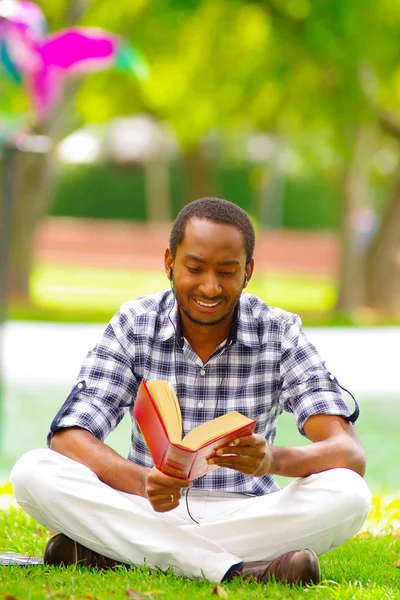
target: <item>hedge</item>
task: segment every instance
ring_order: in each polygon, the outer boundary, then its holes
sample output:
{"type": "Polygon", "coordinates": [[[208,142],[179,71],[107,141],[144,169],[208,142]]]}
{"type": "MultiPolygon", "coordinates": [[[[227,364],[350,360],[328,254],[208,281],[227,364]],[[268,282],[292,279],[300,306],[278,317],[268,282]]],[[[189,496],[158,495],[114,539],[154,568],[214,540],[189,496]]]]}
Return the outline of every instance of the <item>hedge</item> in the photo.
{"type": "MultiPolygon", "coordinates": [[[[338,226],[339,202],[332,185],[327,180],[297,179],[287,179],[281,183],[282,205],[280,205],[277,194],[271,194],[262,219],[259,186],[259,173],[255,167],[231,167],[223,166],[215,172],[216,188],[211,193],[232,201],[251,213],[258,220],[269,226],[304,229],[332,229],[338,226]]],[[[61,177],[50,212],[51,216],[85,217],[89,218],[130,220],[142,222],[147,220],[144,173],[142,168],[126,168],[103,164],[91,165],[63,165],[61,177]]],[[[171,188],[172,219],[188,200],[184,180],[184,175],[178,163],[171,167],[171,188]]]]}

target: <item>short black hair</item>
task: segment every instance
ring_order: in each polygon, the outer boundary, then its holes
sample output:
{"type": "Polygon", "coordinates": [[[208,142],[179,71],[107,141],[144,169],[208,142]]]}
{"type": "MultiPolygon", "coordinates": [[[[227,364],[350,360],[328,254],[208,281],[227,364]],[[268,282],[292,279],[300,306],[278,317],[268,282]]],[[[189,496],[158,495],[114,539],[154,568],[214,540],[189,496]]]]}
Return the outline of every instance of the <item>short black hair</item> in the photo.
{"type": "Polygon", "coordinates": [[[223,199],[211,197],[206,197],[191,202],[184,207],[178,214],[174,222],[170,235],[169,248],[173,258],[175,259],[177,248],[182,242],[184,237],[187,223],[191,218],[195,218],[203,220],[208,220],[217,223],[229,224],[238,228],[243,234],[247,265],[253,258],[255,242],[255,233],[253,225],[247,213],[237,205],[229,201],[223,199]]]}

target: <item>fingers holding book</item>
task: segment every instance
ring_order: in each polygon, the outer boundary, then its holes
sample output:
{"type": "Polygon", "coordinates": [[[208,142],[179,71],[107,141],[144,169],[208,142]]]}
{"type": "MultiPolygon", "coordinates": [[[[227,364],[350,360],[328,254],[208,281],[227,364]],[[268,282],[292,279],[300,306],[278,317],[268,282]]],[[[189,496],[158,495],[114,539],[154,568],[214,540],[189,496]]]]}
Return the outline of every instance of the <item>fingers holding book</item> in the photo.
{"type": "Polygon", "coordinates": [[[263,436],[256,434],[237,438],[227,445],[217,448],[208,460],[208,464],[214,464],[219,466],[233,469],[241,472],[247,475],[260,476],[271,473],[272,461],[272,451],[271,447],[266,441],[263,436]]]}
{"type": "Polygon", "coordinates": [[[192,487],[192,482],[187,480],[178,479],[165,474],[160,471],[154,466],[148,473],[146,481],[146,495],[154,510],[158,512],[167,512],[177,507],[181,498],[181,492],[182,488],[192,487]]]}

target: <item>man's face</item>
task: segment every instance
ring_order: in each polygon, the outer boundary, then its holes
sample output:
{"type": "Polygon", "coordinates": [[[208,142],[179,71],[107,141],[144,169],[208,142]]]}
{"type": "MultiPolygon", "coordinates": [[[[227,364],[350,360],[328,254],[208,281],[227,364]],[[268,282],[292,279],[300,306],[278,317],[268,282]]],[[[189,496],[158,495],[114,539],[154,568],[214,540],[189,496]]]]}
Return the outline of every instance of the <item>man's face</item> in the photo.
{"type": "Polygon", "coordinates": [[[167,274],[172,265],[173,271],[173,286],[179,308],[186,317],[194,323],[205,326],[212,326],[223,322],[231,316],[236,306],[243,288],[245,275],[249,281],[253,270],[253,260],[246,268],[246,258],[243,235],[241,231],[233,225],[216,223],[211,221],[193,218],[188,221],[182,243],[178,247],[174,261],[168,249],[166,253],[165,264],[167,274]]]}

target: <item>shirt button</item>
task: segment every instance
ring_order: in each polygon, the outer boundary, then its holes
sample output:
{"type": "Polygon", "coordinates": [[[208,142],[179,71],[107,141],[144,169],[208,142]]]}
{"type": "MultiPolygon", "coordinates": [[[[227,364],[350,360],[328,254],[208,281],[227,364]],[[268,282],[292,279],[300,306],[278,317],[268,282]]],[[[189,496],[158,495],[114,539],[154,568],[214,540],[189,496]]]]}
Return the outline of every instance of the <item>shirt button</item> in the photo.
{"type": "Polygon", "coordinates": [[[203,406],[203,402],[200,401],[197,406],[198,408],[202,408],[203,406]]]}
{"type": "Polygon", "coordinates": [[[205,369],[203,368],[201,368],[200,373],[201,376],[204,376],[206,373],[205,369]]]}
{"type": "Polygon", "coordinates": [[[331,380],[335,380],[335,376],[331,373],[329,373],[329,377],[331,380]]]}
{"type": "Polygon", "coordinates": [[[83,383],[79,383],[77,386],[78,389],[82,389],[83,387],[83,383]]]}

